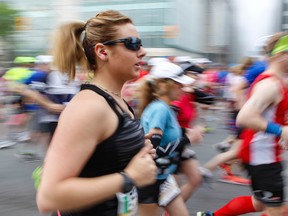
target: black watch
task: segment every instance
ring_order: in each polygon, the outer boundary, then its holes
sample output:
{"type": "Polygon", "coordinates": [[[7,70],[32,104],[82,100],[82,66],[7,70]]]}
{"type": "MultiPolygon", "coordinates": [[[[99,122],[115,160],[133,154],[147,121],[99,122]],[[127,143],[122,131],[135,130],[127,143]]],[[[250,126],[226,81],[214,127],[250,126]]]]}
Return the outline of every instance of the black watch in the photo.
{"type": "Polygon", "coordinates": [[[127,193],[131,191],[134,186],[134,184],[132,180],[126,173],[122,171],[123,172],[119,172],[123,177],[124,178],[124,182],[122,191],[123,193],[127,193]]]}

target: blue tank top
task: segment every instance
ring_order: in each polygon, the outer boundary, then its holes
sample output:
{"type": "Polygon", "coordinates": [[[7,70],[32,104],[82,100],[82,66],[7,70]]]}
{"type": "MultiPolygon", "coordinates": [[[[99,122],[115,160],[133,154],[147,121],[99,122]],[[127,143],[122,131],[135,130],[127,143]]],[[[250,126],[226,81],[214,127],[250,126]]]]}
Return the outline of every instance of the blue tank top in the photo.
{"type": "MultiPolygon", "coordinates": [[[[136,118],[134,119],[120,107],[118,103],[111,96],[94,85],[88,84],[82,84],[81,90],[87,89],[91,90],[105,98],[107,102],[118,117],[119,121],[118,127],[113,135],[97,145],[96,149],[84,167],[80,174],[80,177],[87,178],[91,178],[119,172],[125,168],[133,157],[137,154],[144,145],[145,140],[144,135],[144,131],[140,123],[136,118]]],[[[118,202],[115,193],[115,197],[102,203],[90,207],[77,212],[61,212],[61,216],[117,216],[117,212],[118,202]]],[[[130,111],[134,114],[130,106],[126,103],[128,106],[130,111]]]]}

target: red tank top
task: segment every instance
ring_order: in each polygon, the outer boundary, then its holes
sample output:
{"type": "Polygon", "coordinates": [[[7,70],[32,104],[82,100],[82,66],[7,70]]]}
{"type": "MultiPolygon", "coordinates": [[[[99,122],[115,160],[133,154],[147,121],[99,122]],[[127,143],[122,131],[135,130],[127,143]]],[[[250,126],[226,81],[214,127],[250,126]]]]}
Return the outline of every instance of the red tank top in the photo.
{"type": "MultiPolygon", "coordinates": [[[[242,142],[239,155],[243,162],[249,164],[253,165],[268,164],[281,161],[282,160],[281,155],[282,151],[278,142],[279,139],[272,134],[266,133],[261,131],[257,131],[250,129],[244,129],[241,136],[243,141],[242,142]]],[[[287,119],[288,115],[288,90],[287,90],[281,80],[281,88],[282,100],[276,105],[270,106],[262,113],[262,117],[269,121],[277,123],[281,125],[285,125],[288,123],[287,119]]],[[[264,79],[271,77],[276,77],[271,75],[265,74],[260,74],[253,83],[250,88],[248,94],[248,98],[250,97],[253,87],[259,82],[264,79]]]]}

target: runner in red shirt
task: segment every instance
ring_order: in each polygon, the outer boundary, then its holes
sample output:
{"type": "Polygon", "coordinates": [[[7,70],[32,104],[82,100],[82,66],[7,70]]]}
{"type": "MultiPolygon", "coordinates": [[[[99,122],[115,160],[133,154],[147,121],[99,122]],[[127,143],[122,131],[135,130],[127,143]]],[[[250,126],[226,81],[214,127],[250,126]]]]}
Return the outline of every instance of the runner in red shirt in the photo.
{"type": "Polygon", "coordinates": [[[213,213],[209,212],[204,212],[196,215],[233,216],[254,212],[264,211],[270,216],[284,216],[284,179],[282,175],[283,171],[281,153],[283,148],[287,150],[288,144],[288,130],[286,115],[287,117],[288,96],[286,87],[283,82],[288,73],[288,34],[275,34],[267,44],[267,51],[270,46],[270,53],[269,65],[266,71],[261,74],[254,82],[249,91],[248,99],[240,111],[237,118],[237,125],[245,129],[242,135],[243,142],[241,147],[240,156],[247,170],[252,182],[253,196],[246,196],[236,197],[223,207],[213,213]]]}

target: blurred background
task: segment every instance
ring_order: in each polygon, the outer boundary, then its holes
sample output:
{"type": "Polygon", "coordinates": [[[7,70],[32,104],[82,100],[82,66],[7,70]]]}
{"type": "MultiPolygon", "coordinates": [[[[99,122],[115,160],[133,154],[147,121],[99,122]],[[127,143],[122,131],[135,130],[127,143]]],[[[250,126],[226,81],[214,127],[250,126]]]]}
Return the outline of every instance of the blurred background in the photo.
{"type": "MultiPolygon", "coordinates": [[[[261,57],[263,44],[267,36],[279,31],[288,30],[288,0],[114,0],[0,0],[0,152],[0,215],[11,216],[39,216],[35,201],[35,190],[32,184],[39,184],[41,175],[37,167],[41,165],[50,139],[47,131],[41,131],[36,123],[58,122],[54,118],[55,113],[62,111],[48,110],[37,107],[33,100],[20,96],[23,92],[14,82],[24,84],[46,96],[49,94],[49,85],[45,78],[52,74],[50,64],[52,60],[49,55],[52,35],[57,27],[64,22],[75,20],[85,21],[94,16],[100,11],[109,9],[118,10],[131,17],[142,38],[144,47],[147,51],[147,56],[143,63],[154,57],[187,57],[193,64],[210,63],[209,67],[203,64],[205,73],[199,75],[198,83],[217,99],[215,106],[199,106],[199,121],[207,123],[211,131],[205,136],[204,145],[198,147],[196,151],[202,163],[211,158],[216,152],[212,145],[224,139],[229,133],[226,126],[228,114],[224,97],[225,78],[228,69],[245,57],[261,57]],[[1,79],[4,72],[9,83],[1,79]],[[24,105],[32,105],[24,111],[24,105]],[[28,57],[37,57],[33,60],[28,57]]],[[[215,187],[212,191],[210,186],[203,189],[187,203],[190,213],[206,209],[213,210],[224,204],[237,193],[248,194],[250,188],[241,186],[236,188],[214,183],[215,187]]],[[[67,83],[64,78],[58,87],[59,92],[50,95],[74,94],[74,88],[67,87],[67,83]]],[[[84,71],[79,70],[78,76],[79,80],[85,82],[87,78],[84,71]]],[[[136,87],[132,84],[125,90],[129,93],[136,87]]],[[[143,67],[143,72],[148,72],[147,65],[143,67]]]]}
{"type": "Polygon", "coordinates": [[[27,0],[0,0],[0,43],[1,67],[9,67],[9,62],[17,56],[35,56],[39,54],[46,54],[49,50],[52,33],[59,24],[71,20],[86,20],[102,10],[109,9],[119,10],[132,18],[144,42],[144,46],[148,52],[148,56],[167,56],[188,55],[192,57],[205,57],[215,62],[226,63],[237,62],[241,57],[249,55],[258,55],[257,43],[262,37],[281,30],[288,30],[288,0],[282,0],[132,0],[47,0],[43,1],[27,0]]]}

